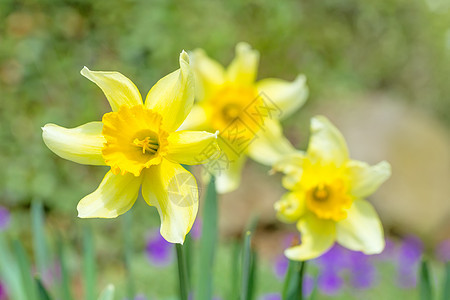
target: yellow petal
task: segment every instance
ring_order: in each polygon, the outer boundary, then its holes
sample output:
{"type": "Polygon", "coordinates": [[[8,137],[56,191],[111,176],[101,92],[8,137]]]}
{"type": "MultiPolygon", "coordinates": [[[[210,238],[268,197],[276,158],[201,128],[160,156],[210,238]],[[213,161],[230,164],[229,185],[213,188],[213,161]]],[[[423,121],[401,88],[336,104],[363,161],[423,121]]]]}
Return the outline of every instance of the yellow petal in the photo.
{"type": "Polygon", "coordinates": [[[258,131],[248,148],[248,155],[254,160],[262,164],[270,166],[290,154],[296,152],[296,150],[289,141],[283,135],[281,126],[278,121],[271,119],[266,119],[262,130],[258,131]]]}
{"type": "Polygon", "coordinates": [[[177,163],[189,165],[193,165],[202,164],[217,158],[220,153],[220,149],[217,142],[217,133],[213,134],[205,131],[177,131],[171,133],[168,138],[168,145],[166,158],[171,161],[177,163]]]}
{"type": "Polygon", "coordinates": [[[284,253],[290,259],[300,261],[309,260],[318,257],[324,253],[334,244],[336,233],[335,223],[331,221],[317,218],[312,214],[308,214],[297,223],[297,227],[301,234],[301,244],[290,248],[286,249],[284,253]]]}
{"type": "Polygon", "coordinates": [[[191,63],[194,70],[195,77],[196,83],[196,96],[199,101],[209,98],[213,94],[224,84],[225,80],[225,72],[223,67],[216,61],[208,57],[205,52],[201,49],[197,49],[190,55],[192,63],[191,63]]]}
{"type": "Polygon", "coordinates": [[[339,244],[351,250],[364,252],[366,254],[375,254],[380,253],[384,249],[385,243],[382,225],[380,220],[375,210],[371,204],[365,200],[361,199],[357,199],[353,204],[348,211],[347,218],[336,223],[336,230],[337,240],[339,244]]]}
{"type": "Polygon", "coordinates": [[[283,177],[282,182],[283,187],[289,190],[294,190],[300,182],[302,173],[302,169],[304,162],[306,158],[304,153],[297,151],[297,152],[287,155],[281,159],[273,165],[273,171],[281,172],[285,174],[283,177]]]}
{"type": "Polygon", "coordinates": [[[308,87],[306,85],[306,77],[303,75],[299,75],[292,83],[281,79],[264,79],[256,83],[257,88],[260,94],[261,93],[277,106],[281,113],[280,119],[288,117],[305,103],[309,93],[308,87]]]}
{"type": "Polygon", "coordinates": [[[162,115],[165,129],[170,132],[176,130],[184,121],[192,108],[194,99],[194,78],[192,70],[189,64],[189,57],[186,52],[183,51],[180,55],[179,61],[180,65],[180,69],[169,74],[158,81],[149,92],[146,98],[145,105],[148,109],[153,109],[162,115]]]}
{"type": "Polygon", "coordinates": [[[183,243],[186,235],[190,230],[194,222],[198,209],[198,190],[196,181],[192,174],[185,170],[182,166],[164,160],[160,165],[151,167],[145,170],[142,188],[142,193],[145,200],[148,204],[157,208],[161,221],[160,233],[168,241],[172,243],[183,243]]]}
{"type": "Polygon", "coordinates": [[[348,151],[346,143],[342,135],[334,125],[326,118],[322,116],[317,116],[311,119],[311,136],[307,152],[308,155],[312,161],[319,161],[322,163],[332,163],[339,167],[348,160],[348,151]]]}
{"type": "Polygon", "coordinates": [[[370,166],[366,163],[352,160],[347,163],[350,179],[352,185],[351,194],[356,197],[363,198],[375,192],[381,184],[389,178],[391,174],[391,168],[389,162],[383,161],[374,166],[370,166]]]}
{"type": "Polygon", "coordinates": [[[108,100],[113,111],[117,111],[121,105],[125,105],[129,106],[140,105],[142,104],[142,99],[141,95],[139,91],[132,81],[120,73],[116,72],[110,72],[90,71],[86,66],[81,70],[81,74],[93,82],[99,87],[101,88],[108,100]]]}
{"type": "Polygon", "coordinates": [[[134,204],[138,196],[139,189],[141,182],[141,177],[136,177],[132,174],[120,175],[114,175],[110,170],[105,176],[97,189],[92,193],[83,198],[79,203],[77,207],[78,213],[78,217],[83,218],[114,218],[128,211],[134,204]]]}
{"type": "Polygon", "coordinates": [[[179,128],[179,130],[205,130],[209,127],[208,124],[208,120],[207,115],[203,107],[199,105],[193,105],[192,109],[182,124],[179,128]]]}
{"type": "Polygon", "coordinates": [[[282,221],[288,223],[296,222],[305,214],[306,210],[306,204],[305,193],[301,192],[290,192],[284,194],[281,199],[274,204],[274,207],[277,212],[277,217],[282,221]]]}
{"type": "Polygon", "coordinates": [[[234,60],[232,61],[227,70],[226,77],[228,82],[233,83],[240,85],[250,85],[254,83],[257,73],[258,66],[259,62],[259,51],[253,50],[249,44],[242,42],[236,45],[236,51],[234,60]]]}
{"type": "Polygon", "coordinates": [[[243,155],[236,157],[227,156],[224,152],[224,154],[216,160],[216,168],[212,165],[205,165],[206,168],[213,173],[216,177],[216,189],[218,193],[222,194],[231,192],[237,189],[240,185],[242,169],[247,158],[243,155]]]}
{"type": "Polygon", "coordinates": [[[53,124],[47,124],[42,128],[43,132],[42,136],[45,143],[49,149],[62,158],[81,164],[96,165],[105,165],[101,150],[106,141],[102,135],[102,122],[91,122],[75,128],[69,129],[53,124]]]}

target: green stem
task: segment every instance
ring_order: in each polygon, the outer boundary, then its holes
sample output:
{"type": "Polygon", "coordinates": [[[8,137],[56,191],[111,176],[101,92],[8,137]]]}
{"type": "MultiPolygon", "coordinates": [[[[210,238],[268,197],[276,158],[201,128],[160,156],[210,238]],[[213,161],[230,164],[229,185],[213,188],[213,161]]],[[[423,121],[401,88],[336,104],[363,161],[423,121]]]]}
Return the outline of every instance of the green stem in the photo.
{"type": "Polygon", "coordinates": [[[289,265],[285,280],[282,297],[283,300],[303,300],[303,290],[302,292],[303,284],[303,279],[306,267],[306,261],[299,262],[295,261],[289,261],[289,265]]]}
{"type": "Polygon", "coordinates": [[[176,244],[176,248],[178,265],[179,281],[180,295],[180,299],[183,300],[187,300],[188,298],[188,287],[189,285],[188,280],[188,276],[186,262],[185,254],[183,250],[183,246],[180,244],[176,244]]]}

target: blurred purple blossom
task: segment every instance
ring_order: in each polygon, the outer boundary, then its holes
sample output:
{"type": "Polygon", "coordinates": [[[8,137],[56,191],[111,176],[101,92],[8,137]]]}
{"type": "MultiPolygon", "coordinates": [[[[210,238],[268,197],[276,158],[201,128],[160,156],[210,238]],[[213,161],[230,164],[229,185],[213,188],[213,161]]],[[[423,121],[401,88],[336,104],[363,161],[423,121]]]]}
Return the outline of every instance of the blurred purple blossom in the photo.
{"type": "Polygon", "coordinates": [[[8,209],[2,206],[0,206],[0,231],[1,231],[7,228],[9,224],[10,220],[10,213],[8,209]]]}
{"type": "Polygon", "coordinates": [[[9,299],[7,297],[6,289],[1,281],[0,282],[0,300],[5,300],[9,299]]]}
{"type": "Polygon", "coordinates": [[[436,255],[439,260],[445,263],[450,261],[450,239],[446,239],[448,240],[443,240],[437,247],[435,253],[436,251],[436,255]]]}
{"type": "Polygon", "coordinates": [[[305,297],[309,297],[311,294],[314,288],[314,278],[311,276],[306,274],[303,278],[303,283],[302,287],[303,291],[303,296],[305,297]]]}
{"type": "Polygon", "coordinates": [[[149,236],[147,240],[146,248],[145,249],[146,255],[149,260],[153,265],[162,267],[171,264],[174,258],[173,253],[173,245],[165,240],[161,235],[158,230],[154,230],[149,236]]]}
{"type": "Polygon", "coordinates": [[[329,268],[331,269],[326,269],[321,272],[318,278],[318,282],[317,282],[319,290],[325,294],[330,295],[334,295],[338,293],[340,293],[339,292],[343,286],[343,280],[336,271],[336,270],[329,268]]]}
{"type": "Polygon", "coordinates": [[[284,254],[282,254],[277,257],[273,266],[273,270],[276,277],[281,280],[285,277],[289,265],[289,261],[284,254]]]}
{"type": "Polygon", "coordinates": [[[370,256],[366,255],[361,252],[352,251],[348,250],[350,258],[349,260],[350,262],[349,270],[350,272],[350,282],[353,287],[357,289],[367,289],[372,287],[375,281],[376,275],[376,270],[373,264],[370,259],[370,256]]]}
{"type": "Polygon", "coordinates": [[[202,231],[202,221],[198,216],[194,222],[194,223],[190,232],[192,239],[196,240],[200,239],[202,231]]]}
{"type": "Polygon", "coordinates": [[[397,265],[398,270],[397,279],[399,286],[406,288],[411,288],[416,286],[418,267],[423,251],[423,243],[418,237],[410,235],[405,238],[402,242],[399,249],[397,265]]]}
{"type": "Polygon", "coordinates": [[[269,293],[265,294],[259,297],[259,300],[280,300],[282,299],[280,294],[278,293],[269,293]]]}

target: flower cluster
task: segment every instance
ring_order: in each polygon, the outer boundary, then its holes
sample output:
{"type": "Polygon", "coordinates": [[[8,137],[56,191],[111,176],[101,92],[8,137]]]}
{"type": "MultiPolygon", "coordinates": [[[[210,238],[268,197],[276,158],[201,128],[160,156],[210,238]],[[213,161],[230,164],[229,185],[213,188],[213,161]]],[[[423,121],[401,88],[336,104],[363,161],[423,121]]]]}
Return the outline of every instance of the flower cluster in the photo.
{"type": "Polygon", "coordinates": [[[192,165],[204,164],[205,178],[216,176],[216,190],[221,193],[233,191],[239,186],[242,169],[247,157],[283,173],[283,186],[289,190],[274,206],[278,217],[282,222],[295,223],[301,234],[301,243],[287,249],[284,254],[291,260],[307,260],[320,256],[332,247],[335,241],[346,248],[368,254],[380,253],[384,247],[383,229],[374,208],[365,198],[374,192],[390,175],[390,166],[386,161],[373,166],[350,159],[346,143],[340,132],[323,116],[313,117],[311,123],[311,135],[307,151],[297,150],[283,134],[280,121],[294,113],[306,100],[308,92],[304,75],[300,75],[292,82],[279,79],[267,79],[256,81],[259,53],[244,42],[236,45],[236,56],[227,68],[207,56],[203,50],[195,50],[190,57],[183,51],[180,56],[180,69],[166,76],[156,83],[143,102],[137,87],[127,78],[118,72],[97,72],[84,68],[80,73],[100,87],[111,105],[112,112],[105,114],[101,121],[88,123],[72,129],[50,124],[43,126],[43,139],[48,148],[61,157],[78,163],[109,166],[110,170],[95,191],[82,199],[78,205],[78,216],[84,218],[113,218],[128,211],[137,199],[141,186],[143,199],[158,210],[161,221],[160,235],[169,242],[182,243],[193,225],[198,209],[198,190],[196,180],[181,164],[192,165]]]}

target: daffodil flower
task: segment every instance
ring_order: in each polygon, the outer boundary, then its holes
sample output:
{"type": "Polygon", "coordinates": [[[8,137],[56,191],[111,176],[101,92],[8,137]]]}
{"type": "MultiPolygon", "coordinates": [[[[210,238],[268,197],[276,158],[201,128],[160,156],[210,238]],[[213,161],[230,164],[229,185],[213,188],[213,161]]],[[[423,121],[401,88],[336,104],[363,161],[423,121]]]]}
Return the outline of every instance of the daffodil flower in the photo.
{"type": "Polygon", "coordinates": [[[275,162],[286,154],[296,151],[288,140],[283,136],[279,120],[283,119],[295,112],[305,102],[308,92],[305,82],[305,75],[300,75],[292,82],[285,81],[280,79],[264,79],[255,83],[259,61],[259,53],[245,43],[239,43],[236,47],[236,56],[227,69],[207,56],[203,50],[196,50],[191,54],[196,81],[196,93],[197,103],[182,126],[184,128],[200,130],[219,131],[219,145],[224,154],[219,159],[207,165],[208,171],[216,176],[216,188],[219,193],[231,192],[239,186],[241,175],[241,171],[247,156],[263,164],[271,166],[275,162]]]}
{"type": "Polygon", "coordinates": [[[378,216],[372,205],[364,199],[375,191],[390,175],[390,164],[384,161],[372,166],[360,161],[350,160],[346,143],[341,133],[324,117],[320,116],[312,119],[311,124],[311,136],[306,153],[290,155],[275,165],[274,169],[284,172],[283,184],[289,191],[275,205],[278,218],[282,221],[296,224],[301,234],[301,244],[289,248],[284,252],[288,258],[294,260],[308,260],[319,256],[331,248],[335,241],[341,245],[351,250],[360,251],[366,254],[376,254],[381,252],[385,245],[382,226],[378,216]]]}
{"type": "Polygon", "coordinates": [[[179,164],[202,164],[208,157],[202,152],[206,147],[211,157],[220,153],[217,143],[217,134],[205,132],[177,130],[191,110],[194,99],[194,78],[187,53],[183,51],[180,55],[180,69],[166,76],[157,82],[149,92],[144,103],[136,86],[125,76],[117,72],[97,72],[84,68],[80,73],[102,89],[112,108],[112,112],[104,114],[101,122],[91,122],[72,129],[64,128],[50,123],[43,127],[43,139],[48,148],[61,157],[81,164],[110,166],[110,170],[94,192],[81,199],[77,207],[79,218],[113,218],[128,211],[137,199],[141,185],[143,197],[148,204],[157,208],[161,221],[161,235],[168,241],[174,243],[183,243],[185,236],[192,227],[198,208],[198,193],[196,179],[179,164]]]}

